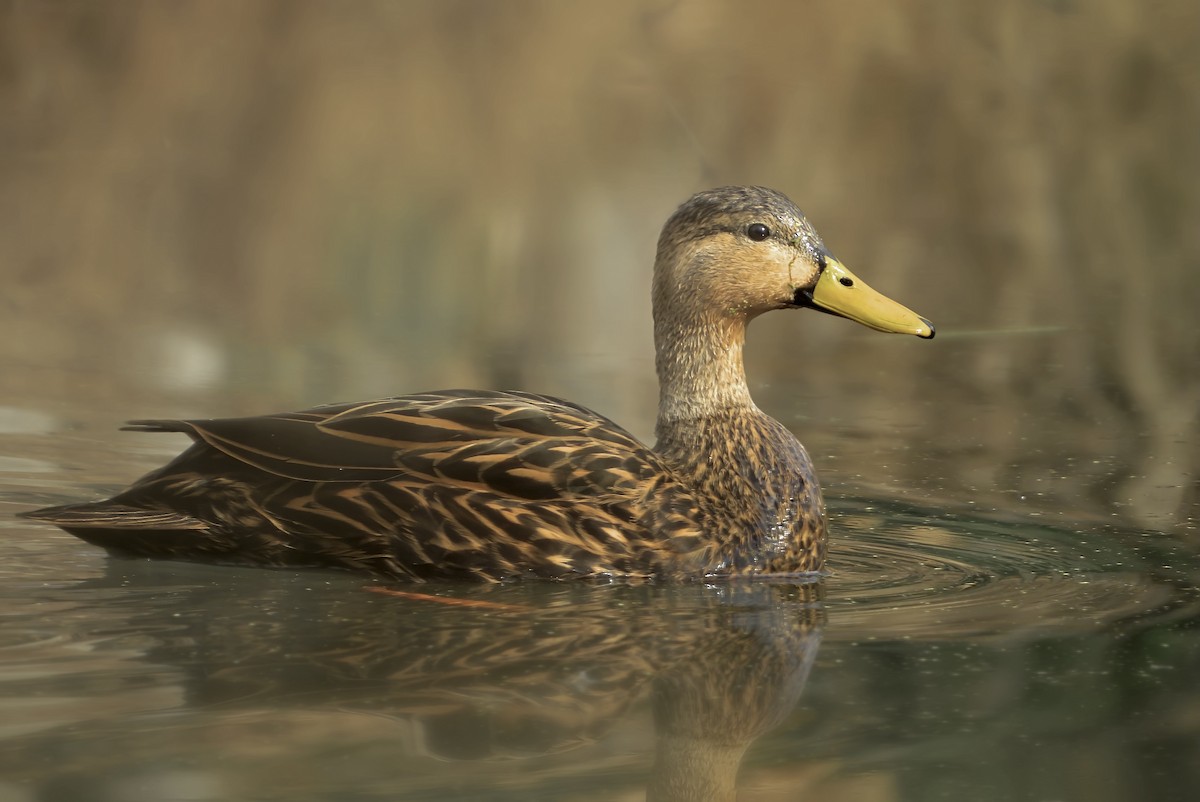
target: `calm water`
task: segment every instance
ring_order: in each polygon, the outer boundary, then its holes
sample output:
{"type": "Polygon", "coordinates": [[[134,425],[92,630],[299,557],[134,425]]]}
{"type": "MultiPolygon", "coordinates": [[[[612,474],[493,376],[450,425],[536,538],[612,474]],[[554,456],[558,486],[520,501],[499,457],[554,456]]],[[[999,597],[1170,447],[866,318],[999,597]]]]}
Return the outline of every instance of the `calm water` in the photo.
{"type": "Polygon", "coordinates": [[[176,0],[160,3],[0,2],[0,658],[0,802],[158,802],[162,800],[704,800],[862,802],[1135,802],[1200,799],[1200,269],[1200,51],[1196,0],[812,3],[615,0],[605,3],[176,0]],[[655,410],[647,278],[659,227],[674,206],[699,189],[729,183],[773,185],[799,202],[835,253],[865,280],[938,324],[935,341],[885,337],[822,315],[769,315],[751,327],[747,368],[757,403],[799,434],[816,460],[834,519],[830,576],[810,585],[422,587],[416,597],[355,576],[113,561],[61,532],[14,519],[21,509],[109,493],[175,454],[179,439],[116,432],[125,418],[230,416],[454,386],[529,389],[583,402],[648,438],[655,410]]]}
{"type": "MultiPolygon", "coordinates": [[[[843,497],[833,502],[837,542],[829,577],[810,584],[756,582],[656,587],[561,585],[399,587],[341,573],[270,571],[109,559],[69,536],[5,519],[0,555],[0,800],[450,800],[720,800],[804,799],[1185,800],[1200,792],[1200,558],[1169,535],[979,518],[877,498],[843,497]]],[[[43,488],[5,494],[6,505],[79,493],[48,473],[43,488]]]]}

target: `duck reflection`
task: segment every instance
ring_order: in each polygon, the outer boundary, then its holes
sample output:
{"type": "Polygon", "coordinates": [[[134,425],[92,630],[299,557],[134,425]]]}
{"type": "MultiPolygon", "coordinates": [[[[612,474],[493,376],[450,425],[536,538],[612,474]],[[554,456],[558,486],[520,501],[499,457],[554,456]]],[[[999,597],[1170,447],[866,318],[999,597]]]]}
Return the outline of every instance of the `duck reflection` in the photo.
{"type": "MultiPolygon", "coordinates": [[[[140,631],[159,633],[144,657],[180,671],[189,709],[289,709],[359,711],[396,719],[411,733],[413,751],[447,761],[531,758],[593,743],[614,728],[632,704],[649,696],[653,711],[655,752],[646,798],[655,802],[734,799],[738,767],[752,742],[787,716],[800,696],[817,650],[824,619],[820,585],[761,581],[663,587],[529,583],[513,586],[425,585],[416,593],[380,585],[339,584],[334,590],[314,588],[313,574],[276,575],[264,585],[262,572],[209,568],[203,583],[172,591],[173,601],[136,614],[140,631]]],[[[147,577],[132,579],[127,573],[160,570],[141,563],[112,562],[110,581],[146,588],[147,577]]]]}

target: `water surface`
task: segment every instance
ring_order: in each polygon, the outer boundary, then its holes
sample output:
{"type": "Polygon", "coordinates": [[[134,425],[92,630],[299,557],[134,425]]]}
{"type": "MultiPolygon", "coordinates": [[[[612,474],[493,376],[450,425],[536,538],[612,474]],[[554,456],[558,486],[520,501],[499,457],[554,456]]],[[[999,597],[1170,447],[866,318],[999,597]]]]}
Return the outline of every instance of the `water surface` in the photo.
{"type": "Polygon", "coordinates": [[[346,799],[730,799],[837,798],[886,799],[1090,799],[1103,779],[1103,799],[1186,799],[1195,788],[1200,656],[1200,560],[1170,536],[989,520],[877,499],[845,498],[833,504],[837,538],[829,575],[813,582],[747,581],[666,586],[534,582],[502,586],[447,584],[399,586],[343,573],[277,571],[110,559],[66,535],[26,525],[7,526],[0,591],[1,800],[346,799]]]}

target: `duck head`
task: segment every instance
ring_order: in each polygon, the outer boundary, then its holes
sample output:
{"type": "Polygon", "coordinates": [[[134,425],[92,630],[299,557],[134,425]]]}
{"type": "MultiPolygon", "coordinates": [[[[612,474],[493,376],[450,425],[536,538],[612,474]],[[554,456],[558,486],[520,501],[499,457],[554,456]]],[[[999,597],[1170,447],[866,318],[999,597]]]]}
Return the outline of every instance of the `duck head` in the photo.
{"type": "Polygon", "coordinates": [[[662,317],[678,319],[681,308],[702,312],[708,323],[742,326],[761,313],[774,309],[811,308],[855,321],[876,330],[931,338],[936,334],[931,323],[904,306],[875,291],[832,256],[813,227],[790,199],[775,190],[759,187],[725,187],[698,193],[682,205],[667,221],[659,240],[654,283],[655,323],[662,317]]]}

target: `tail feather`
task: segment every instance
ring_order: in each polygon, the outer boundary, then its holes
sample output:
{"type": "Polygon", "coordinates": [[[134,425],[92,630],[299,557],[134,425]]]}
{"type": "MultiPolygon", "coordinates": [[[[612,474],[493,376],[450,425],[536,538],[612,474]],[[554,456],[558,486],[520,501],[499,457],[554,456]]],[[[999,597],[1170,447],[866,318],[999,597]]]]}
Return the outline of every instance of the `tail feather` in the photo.
{"type": "Polygon", "coordinates": [[[193,554],[211,552],[211,558],[219,557],[222,550],[230,547],[223,540],[213,540],[210,525],[194,517],[174,511],[145,509],[109,502],[64,505],[21,513],[22,517],[54,524],[80,539],[101,547],[116,557],[186,557],[193,554]]]}
{"type": "Polygon", "coordinates": [[[20,513],[21,517],[52,523],[66,529],[112,529],[135,530],[204,530],[209,528],[208,524],[194,517],[174,511],[144,509],[102,502],[63,505],[20,513]]]}
{"type": "Polygon", "coordinates": [[[120,431],[151,432],[179,432],[194,435],[195,431],[193,426],[187,421],[167,419],[139,419],[128,421],[125,426],[120,427],[120,431]]]}

